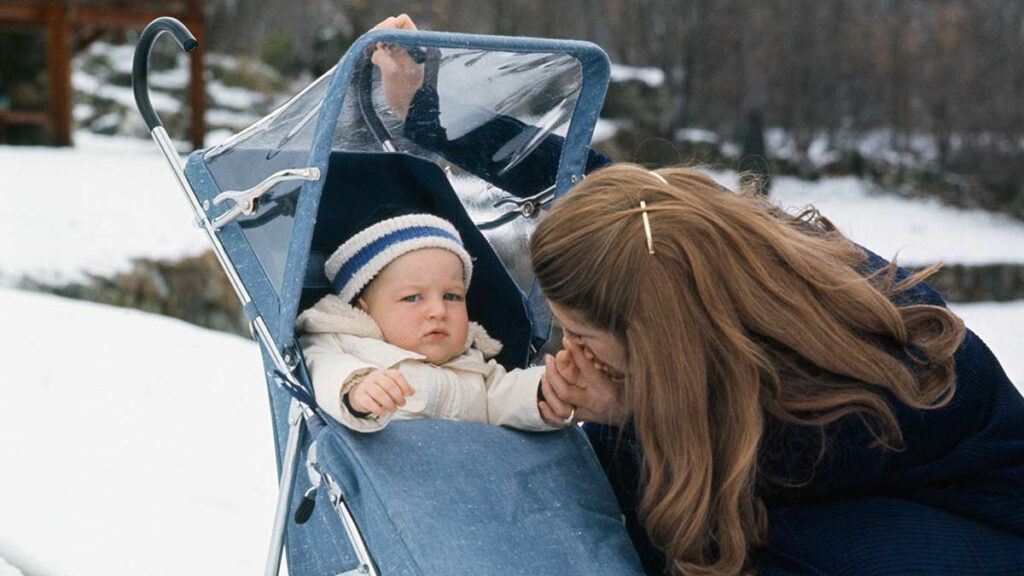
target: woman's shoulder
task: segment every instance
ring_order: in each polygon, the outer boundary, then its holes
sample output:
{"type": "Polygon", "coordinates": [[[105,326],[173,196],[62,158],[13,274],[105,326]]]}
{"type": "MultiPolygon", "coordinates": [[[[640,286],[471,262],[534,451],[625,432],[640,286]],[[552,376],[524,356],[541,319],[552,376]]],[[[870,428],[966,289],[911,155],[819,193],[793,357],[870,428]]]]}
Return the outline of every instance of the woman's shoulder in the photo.
{"type": "MultiPolygon", "coordinates": [[[[939,293],[926,282],[921,282],[911,288],[896,295],[892,298],[892,302],[898,307],[922,304],[946,307],[946,303],[939,293]]],[[[860,268],[860,273],[865,276],[869,276],[881,272],[893,263],[862,245],[857,244],[858,248],[864,252],[867,258],[860,268]]],[[[910,270],[899,265],[895,267],[893,280],[897,284],[905,281],[914,273],[910,270]]]]}
{"type": "Polygon", "coordinates": [[[759,459],[759,488],[771,503],[790,503],[847,497],[857,497],[879,491],[949,482],[977,476],[997,477],[1006,466],[1024,461],[1024,399],[1011,382],[992,353],[978,336],[968,330],[955,356],[956,388],[949,404],[933,409],[917,409],[902,403],[889,393],[883,394],[893,411],[902,435],[902,446],[894,449],[879,444],[864,419],[856,414],[848,415],[824,427],[802,426],[768,418],[759,459]]]}

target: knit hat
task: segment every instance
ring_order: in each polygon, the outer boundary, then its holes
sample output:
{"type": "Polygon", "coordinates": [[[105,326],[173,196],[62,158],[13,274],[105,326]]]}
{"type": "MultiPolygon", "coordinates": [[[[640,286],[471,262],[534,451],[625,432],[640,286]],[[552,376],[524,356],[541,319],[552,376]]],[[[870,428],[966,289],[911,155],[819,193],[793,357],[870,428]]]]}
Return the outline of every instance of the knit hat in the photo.
{"type": "Polygon", "coordinates": [[[464,247],[460,235],[451,223],[439,217],[428,214],[409,214],[380,221],[363,229],[342,244],[330,257],[325,264],[325,272],[336,294],[345,302],[350,302],[393,260],[411,251],[426,248],[439,248],[447,250],[458,256],[462,262],[464,283],[468,290],[472,272],[471,257],[464,247]]]}

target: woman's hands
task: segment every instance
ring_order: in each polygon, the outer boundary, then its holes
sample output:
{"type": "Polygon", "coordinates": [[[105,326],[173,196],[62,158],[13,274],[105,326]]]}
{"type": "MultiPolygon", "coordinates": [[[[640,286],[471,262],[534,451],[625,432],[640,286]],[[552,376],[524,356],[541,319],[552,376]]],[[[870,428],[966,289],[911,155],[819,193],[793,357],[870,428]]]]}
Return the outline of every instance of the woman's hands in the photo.
{"type": "MultiPolygon", "coordinates": [[[[394,114],[404,121],[414,96],[424,82],[424,65],[416,63],[407,51],[400,46],[394,44],[378,43],[370,60],[381,70],[381,79],[386,99],[394,114]]],[[[374,26],[371,30],[393,29],[406,30],[417,30],[416,26],[408,15],[402,14],[396,17],[390,17],[374,26]]]]}
{"type": "Polygon", "coordinates": [[[541,389],[545,400],[540,402],[539,407],[542,417],[547,421],[555,424],[563,422],[574,413],[575,419],[612,424],[622,424],[630,414],[621,401],[622,378],[610,375],[614,372],[596,360],[586,348],[567,338],[563,338],[563,349],[554,356],[547,356],[546,369],[541,381],[541,389]]]}
{"type": "Polygon", "coordinates": [[[382,418],[385,414],[395,412],[397,408],[406,404],[405,397],[414,394],[414,390],[408,383],[399,370],[394,369],[377,370],[367,375],[347,393],[350,406],[354,411],[362,413],[371,413],[382,418]]]}

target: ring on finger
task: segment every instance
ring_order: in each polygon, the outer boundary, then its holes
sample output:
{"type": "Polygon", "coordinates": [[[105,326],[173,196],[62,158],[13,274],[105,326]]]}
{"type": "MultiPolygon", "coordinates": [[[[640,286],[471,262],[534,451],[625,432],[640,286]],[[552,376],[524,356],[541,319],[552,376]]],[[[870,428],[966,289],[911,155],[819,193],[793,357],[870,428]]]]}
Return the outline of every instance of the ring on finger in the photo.
{"type": "Polygon", "coordinates": [[[573,406],[569,416],[563,419],[563,423],[567,426],[573,424],[576,416],[576,408],[577,407],[573,406]]]}

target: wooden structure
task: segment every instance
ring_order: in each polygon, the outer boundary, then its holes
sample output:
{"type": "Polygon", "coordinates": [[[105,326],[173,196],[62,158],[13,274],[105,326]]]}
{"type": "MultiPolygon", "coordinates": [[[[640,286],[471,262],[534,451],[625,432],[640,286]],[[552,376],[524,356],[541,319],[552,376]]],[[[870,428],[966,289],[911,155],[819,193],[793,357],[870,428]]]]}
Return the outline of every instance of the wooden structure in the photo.
{"type": "Polygon", "coordinates": [[[0,109],[0,134],[8,124],[39,124],[49,126],[55,146],[71,145],[72,110],[71,61],[74,51],[84,48],[110,30],[125,29],[141,29],[154,19],[161,16],[172,16],[182,21],[199,41],[200,48],[191,53],[189,96],[190,106],[189,138],[196,149],[203,146],[205,97],[203,66],[204,24],[201,0],[0,0],[0,29],[17,27],[44,28],[46,32],[47,58],[50,92],[50,103],[48,112],[22,112],[0,109]]]}

